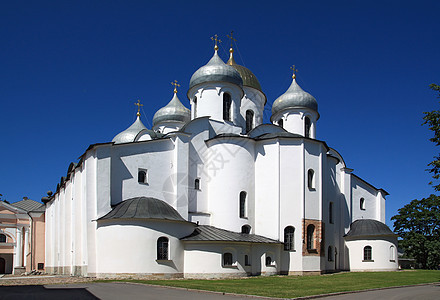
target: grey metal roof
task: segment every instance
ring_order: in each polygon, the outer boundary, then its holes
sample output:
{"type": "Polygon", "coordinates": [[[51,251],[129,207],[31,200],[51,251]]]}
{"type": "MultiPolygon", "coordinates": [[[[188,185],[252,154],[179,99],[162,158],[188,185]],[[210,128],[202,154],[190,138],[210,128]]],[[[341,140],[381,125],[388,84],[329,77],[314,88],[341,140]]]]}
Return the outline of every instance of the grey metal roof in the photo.
{"type": "Polygon", "coordinates": [[[260,243],[265,243],[278,244],[282,242],[275,240],[258,235],[252,234],[247,234],[234,232],[207,225],[201,225],[196,227],[194,232],[190,235],[180,239],[186,241],[210,241],[233,242],[237,242],[260,243]]]}
{"type": "Polygon", "coordinates": [[[164,107],[163,107],[156,112],[153,118],[153,126],[162,122],[171,121],[177,121],[181,122],[186,123],[191,120],[190,113],[189,109],[184,106],[178,98],[175,92],[174,95],[170,102],[164,107]]]}
{"type": "Polygon", "coordinates": [[[287,91],[276,99],[273,104],[272,109],[272,115],[273,115],[280,111],[288,108],[303,107],[309,108],[317,112],[318,110],[318,104],[315,98],[311,95],[303,90],[297,83],[295,77],[287,91]]]}
{"type": "Polygon", "coordinates": [[[35,211],[35,210],[40,208],[43,204],[39,202],[29,199],[23,199],[23,200],[13,203],[10,204],[13,206],[19,208],[26,211],[26,212],[35,211]]]}
{"type": "Polygon", "coordinates": [[[344,237],[353,237],[372,236],[395,235],[390,229],[387,225],[379,221],[371,219],[360,219],[353,222],[350,226],[350,230],[344,237]]]}
{"type": "Polygon", "coordinates": [[[97,220],[116,219],[160,219],[167,220],[180,221],[187,222],[182,217],[175,209],[165,202],[161,200],[155,198],[149,197],[136,197],[123,201],[114,207],[109,213],[102,217],[97,220]]]}
{"type": "Polygon", "coordinates": [[[135,138],[140,131],[144,129],[147,129],[141,121],[139,116],[138,116],[134,123],[128,128],[114,137],[112,141],[116,144],[123,143],[134,142],[135,138]]]}
{"type": "Polygon", "coordinates": [[[190,89],[199,84],[207,82],[227,82],[235,84],[241,86],[243,85],[243,81],[241,77],[239,72],[231,66],[225,64],[222,59],[218,55],[216,50],[214,55],[206,65],[198,69],[191,77],[190,82],[189,89],[190,89]]]}

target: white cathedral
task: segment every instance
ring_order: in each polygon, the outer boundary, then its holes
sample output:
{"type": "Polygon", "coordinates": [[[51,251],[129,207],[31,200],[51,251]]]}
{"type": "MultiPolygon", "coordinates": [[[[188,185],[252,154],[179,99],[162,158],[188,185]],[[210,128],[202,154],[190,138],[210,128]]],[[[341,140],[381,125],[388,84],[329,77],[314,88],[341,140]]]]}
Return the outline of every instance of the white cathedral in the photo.
{"type": "Polygon", "coordinates": [[[263,124],[263,111],[267,100],[258,80],[250,70],[234,61],[232,47],[227,64],[218,56],[216,45],[213,57],[192,75],[187,95],[192,109],[187,109],[178,98],[176,87],[171,101],[154,115],[152,129],[146,128],[140,119],[139,109],[137,119],[129,128],[116,135],[112,141],[90,145],[78,162],[70,164],[66,177],[62,177],[55,193],[42,199],[46,204],[46,271],[50,273],[103,277],[214,278],[282,274],[318,274],[343,270],[358,271],[397,270],[397,237],[385,224],[385,191],[374,187],[354,174],[337,151],[315,137],[319,117],[317,100],[297,84],[294,74],[290,87],[273,102],[271,124],[263,124]]]}

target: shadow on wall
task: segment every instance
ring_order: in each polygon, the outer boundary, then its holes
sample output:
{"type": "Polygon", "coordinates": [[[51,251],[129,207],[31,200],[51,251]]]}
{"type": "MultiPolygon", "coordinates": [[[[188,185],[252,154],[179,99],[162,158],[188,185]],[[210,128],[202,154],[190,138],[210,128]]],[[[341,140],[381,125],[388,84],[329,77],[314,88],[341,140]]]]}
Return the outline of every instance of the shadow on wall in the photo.
{"type": "Polygon", "coordinates": [[[49,300],[53,299],[56,300],[61,299],[65,300],[74,299],[80,299],[84,300],[89,299],[99,299],[84,288],[46,288],[40,285],[31,285],[27,286],[0,286],[0,294],[2,299],[42,299],[49,300]]]}

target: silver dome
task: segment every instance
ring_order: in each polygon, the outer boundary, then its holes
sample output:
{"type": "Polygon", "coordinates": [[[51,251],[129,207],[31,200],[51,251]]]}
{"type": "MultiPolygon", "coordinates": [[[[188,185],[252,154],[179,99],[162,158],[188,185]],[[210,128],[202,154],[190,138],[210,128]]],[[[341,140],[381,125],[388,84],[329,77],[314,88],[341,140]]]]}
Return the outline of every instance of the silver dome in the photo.
{"type": "Polygon", "coordinates": [[[182,104],[178,98],[175,92],[172,100],[164,107],[163,107],[156,112],[153,118],[153,126],[154,126],[162,122],[171,121],[176,121],[186,123],[190,120],[190,111],[182,104]]]}
{"type": "Polygon", "coordinates": [[[147,129],[141,121],[139,116],[138,116],[135,122],[128,128],[114,137],[112,141],[116,144],[123,143],[134,142],[135,138],[139,132],[145,129],[147,129]]]}
{"type": "Polygon", "coordinates": [[[272,115],[274,115],[280,111],[289,108],[302,107],[309,108],[317,112],[318,110],[318,104],[315,98],[311,95],[303,90],[297,83],[294,77],[292,83],[287,91],[275,100],[272,107],[272,115]]]}
{"type": "Polygon", "coordinates": [[[231,66],[225,64],[222,59],[218,55],[216,50],[214,55],[206,65],[198,69],[192,76],[190,82],[189,89],[190,89],[197,85],[207,82],[227,82],[242,86],[243,82],[239,72],[231,66]]]}

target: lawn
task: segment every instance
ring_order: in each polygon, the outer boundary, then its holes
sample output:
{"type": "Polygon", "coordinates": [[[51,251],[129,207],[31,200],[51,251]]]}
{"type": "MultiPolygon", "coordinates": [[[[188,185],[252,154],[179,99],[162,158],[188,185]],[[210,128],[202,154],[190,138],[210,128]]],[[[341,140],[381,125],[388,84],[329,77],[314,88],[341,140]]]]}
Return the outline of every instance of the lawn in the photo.
{"type": "Polygon", "coordinates": [[[385,272],[373,272],[343,273],[313,276],[287,276],[253,277],[238,279],[216,280],[193,280],[189,279],[175,280],[127,280],[125,281],[150,284],[220,292],[255,295],[269,297],[290,298],[347,291],[353,291],[366,289],[439,282],[440,280],[440,271],[430,270],[413,270],[411,271],[385,272]]]}

